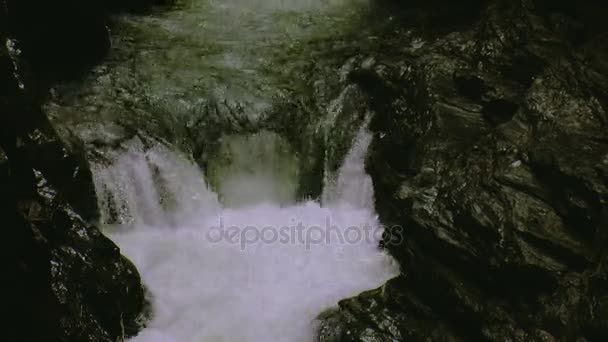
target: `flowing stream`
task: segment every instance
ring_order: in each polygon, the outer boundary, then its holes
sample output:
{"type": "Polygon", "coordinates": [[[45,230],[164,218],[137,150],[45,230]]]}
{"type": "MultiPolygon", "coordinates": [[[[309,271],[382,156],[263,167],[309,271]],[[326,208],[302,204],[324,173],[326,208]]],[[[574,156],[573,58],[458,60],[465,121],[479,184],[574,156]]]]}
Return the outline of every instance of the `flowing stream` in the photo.
{"type": "MultiPolygon", "coordinates": [[[[265,196],[264,191],[258,201],[248,193],[249,203],[241,202],[239,190],[224,193],[225,202],[240,203],[235,209],[221,204],[206,185],[197,165],[161,146],[144,151],[136,144],[110,167],[100,167],[96,172],[96,183],[106,218],[124,223],[112,227],[110,236],[135,263],[152,295],[153,320],[133,341],[183,342],[206,341],[313,341],[315,332],[314,319],[320,312],[336,305],[339,300],[379,286],[397,273],[396,264],[377,246],[383,230],[372,208],[373,192],[369,176],[365,174],[363,162],[371,137],[363,128],[338,174],[337,181],[326,196],[332,200],[322,205],[313,201],[283,205],[265,196]]],[[[256,183],[256,177],[280,179],[286,177],[267,170],[268,174],[257,172],[254,178],[244,174],[226,178],[227,182],[256,183]]],[[[274,161],[283,157],[274,155],[274,161]]]]}
{"type": "Polygon", "coordinates": [[[303,200],[297,196],[303,164],[291,141],[280,133],[266,130],[241,131],[214,124],[209,111],[196,111],[212,101],[229,109],[213,111],[216,116],[237,115],[254,122],[280,98],[304,89],[297,76],[285,77],[309,56],[288,50],[317,35],[331,36],[355,12],[366,6],[362,0],[184,0],[177,9],[145,16],[125,16],[118,19],[119,34],[114,37],[114,48],[107,61],[79,83],[62,85],[53,90],[57,96],[45,106],[61,132],[77,135],[93,153],[92,165],[104,229],[138,268],[151,296],[152,316],[145,329],[131,341],[144,342],[261,342],[276,341],[295,342],[314,341],[316,317],[340,300],[377,287],[399,272],[393,260],[378,247],[383,230],[374,211],[373,188],[370,177],[365,173],[364,160],[372,137],[364,124],[351,128],[356,134],[338,172],[327,176],[321,200],[303,200]],[[185,126],[190,127],[189,136],[215,135],[219,139],[200,139],[217,144],[205,159],[205,172],[181,150],[181,133],[165,134],[185,126]],[[207,124],[188,126],[195,116],[207,124]],[[283,63],[276,63],[283,50],[286,56],[283,63]],[[140,138],[144,136],[161,136],[157,139],[140,138]]]}

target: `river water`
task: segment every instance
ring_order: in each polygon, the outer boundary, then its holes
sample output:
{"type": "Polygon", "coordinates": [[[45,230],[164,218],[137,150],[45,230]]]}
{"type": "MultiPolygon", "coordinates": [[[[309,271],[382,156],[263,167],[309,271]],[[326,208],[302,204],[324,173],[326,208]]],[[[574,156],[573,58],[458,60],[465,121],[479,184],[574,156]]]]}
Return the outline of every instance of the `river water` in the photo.
{"type": "MultiPolygon", "coordinates": [[[[133,341],[177,342],[202,341],[314,341],[315,317],[323,311],[336,305],[339,300],[379,286],[398,272],[392,259],[377,247],[383,230],[371,206],[373,193],[370,177],[365,174],[363,161],[371,137],[363,127],[338,174],[338,180],[323,197],[332,199],[322,205],[314,201],[289,204],[281,203],[263,190],[258,200],[245,190],[248,201],[243,203],[239,189],[225,193],[224,203],[239,203],[235,208],[218,202],[218,196],[208,188],[197,165],[161,146],[156,147],[144,152],[135,145],[130,151],[121,154],[111,167],[101,167],[96,170],[96,182],[106,218],[118,211],[120,224],[108,228],[111,237],[137,266],[152,296],[153,318],[146,328],[133,341]]],[[[268,180],[288,177],[263,168],[252,177],[245,172],[226,180],[257,188],[261,176],[268,180]]],[[[286,156],[266,156],[275,160],[286,156]]]]}
{"type": "Polygon", "coordinates": [[[316,200],[298,197],[303,156],[291,140],[277,131],[227,129],[210,121],[201,126],[188,125],[195,118],[206,123],[210,112],[196,110],[211,102],[228,108],[213,115],[233,115],[256,123],[278,100],[307,89],[292,71],[298,69],[311,53],[301,47],[313,38],[330,38],[366,8],[366,3],[354,0],[190,0],[171,10],[144,16],[122,16],[115,23],[114,47],[106,62],[96,68],[87,79],[57,87],[46,108],[62,135],[77,135],[89,150],[101,212],[101,226],[137,266],[150,293],[153,314],[144,331],[130,340],[139,342],[264,341],[314,341],[316,316],[342,299],[379,286],[399,272],[393,260],[378,247],[383,229],[374,210],[372,181],[365,172],[364,161],[372,136],[366,128],[368,120],[352,128],[354,137],[338,171],[326,178],[322,195],[316,200]],[[202,164],[192,161],[192,151],[179,144],[186,126],[188,134],[207,136],[196,149],[205,151],[208,139],[215,148],[202,164]]]}

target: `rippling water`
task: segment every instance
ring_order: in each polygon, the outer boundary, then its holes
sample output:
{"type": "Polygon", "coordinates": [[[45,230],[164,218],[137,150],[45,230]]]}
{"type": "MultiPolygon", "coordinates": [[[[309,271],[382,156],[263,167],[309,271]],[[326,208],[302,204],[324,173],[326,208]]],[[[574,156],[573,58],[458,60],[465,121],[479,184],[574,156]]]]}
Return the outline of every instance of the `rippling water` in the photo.
{"type": "MultiPolygon", "coordinates": [[[[106,222],[116,222],[109,230],[123,252],[134,261],[152,295],[153,317],[149,325],[133,341],[183,342],[196,341],[314,341],[315,317],[324,310],[336,305],[339,300],[379,286],[398,272],[391,258],[377,247],[383,230],[372,207],[373,191],[370,177],[365,174],[363,162],[371,136],[362,129],[338,174],[335,184],[326,187],[328,201],[322,205],[313,201],[288,204],[278,202],[263,191],[257,200],[248,192],[249,203],[240,201],[238,207],[231,208],[219,202],[215,193],[208,189],[196,165],[160,146],[145,151],[135,143],[130,151],[119,155],[112,166],[96,168],[95,179],[106,222]]],[[[229,177],[239,177],[239,184],[257,183],[261,176],[267,180],[283,178],[282,169],[267,168],[256,171],[253,178],[245,171],[229,177]]],[[[240,195],[238,188],[224,194],[224,200],[234,203],[240,195]]],[[[281,159],[282,155],[273,155],[274,160],[281,159]]]]}

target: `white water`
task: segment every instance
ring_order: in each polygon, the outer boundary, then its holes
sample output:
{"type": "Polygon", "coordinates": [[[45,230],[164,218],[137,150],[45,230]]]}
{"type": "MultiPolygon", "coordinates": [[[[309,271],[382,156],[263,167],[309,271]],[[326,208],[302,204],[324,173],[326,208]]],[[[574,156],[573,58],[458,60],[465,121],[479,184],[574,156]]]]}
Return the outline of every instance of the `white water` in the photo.
{"type": "Polygon", "coordinates": [[[146,151],[138,143],[117,158],[112,167],[98,167],[95,173],[97,186],[107,214],[113,206],[118,207],[123,225],[112,230],[111,237],[138,267],[144,282],[152,293],[153,317],[147,328],[130,341],[137,342],[225,342],[314,341],[314,318],[324,310],[336,305],[339,300],[379,286],[397,273],[395,262],[377,248],[380,230],[376,231],[372,239],[356,239],[353,228],[342,244],[337,237],[351,227],[378,226],[377,218],[371,206],[373,193],[369,176],[364,173],[363,161],[371,136],[362,129],[331,190],[330,201],[325,207],[313,202],[284,206],[267,202],[231,209],[222,207],[215,194],[206,187],[199,169],[192,163],[160,146],[146,151]],[[272,230],[266,230],[267,241],[244,243],[245,239],[253,240],[251,234],[229,241],[218,241],[219,227],[223,223],[223,228],[252,226],[261,229],[269,226],[284,233],[300,222],[304,228],[302,241],[296,235],[272,240],[272,230]],[[321,230],[312,226],[326,227],[328,218],[334,226],[330,241],[319,239],[321,230]]]}

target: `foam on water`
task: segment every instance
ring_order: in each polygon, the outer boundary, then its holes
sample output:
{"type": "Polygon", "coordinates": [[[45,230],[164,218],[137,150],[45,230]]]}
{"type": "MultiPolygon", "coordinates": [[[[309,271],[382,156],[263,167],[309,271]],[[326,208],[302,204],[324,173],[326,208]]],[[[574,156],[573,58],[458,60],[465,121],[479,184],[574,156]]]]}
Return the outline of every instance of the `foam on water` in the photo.
{"type": "Polygon", "coordinates": [[[213,192],[208,189],[197,166],[162,147],[144,151],[141,146],[135,146],[117,158],[113,166],[97,168],[96,184],[104,201],[107,218],[124,225],[112,231],[111,237],[138,267],[144,282],[152,294],[153,316],[147,327],[131,342],[274,341],[297,342],[314,340],[314,321],[316,316],[342,299],[379,286],[397,272],[394,261],[377,248],[380,235],[379,223],[371,206],[373,193],[369,176],[364,173],[363,161],[370,139],[370,134],[362,130],[347,157],[335,185],[327,188],[333,193],[325,205],[309,202],[286,206],[269,203],[260,203],[238,208],[222,208],[213,192]],[[172,198],[170,206],[162,201],[167,197],[172,198]],[[293,227],[303,227],[299,236],[293,227]],[[232,229],[233,234],[220,235],[232,229]],[[372,231],[365,236],[356,234],[372,231]]]}

